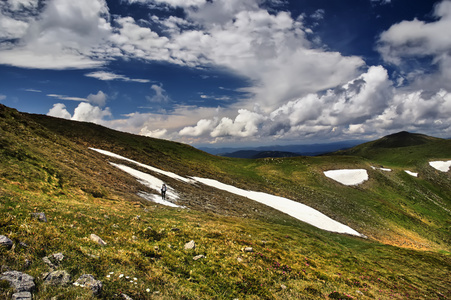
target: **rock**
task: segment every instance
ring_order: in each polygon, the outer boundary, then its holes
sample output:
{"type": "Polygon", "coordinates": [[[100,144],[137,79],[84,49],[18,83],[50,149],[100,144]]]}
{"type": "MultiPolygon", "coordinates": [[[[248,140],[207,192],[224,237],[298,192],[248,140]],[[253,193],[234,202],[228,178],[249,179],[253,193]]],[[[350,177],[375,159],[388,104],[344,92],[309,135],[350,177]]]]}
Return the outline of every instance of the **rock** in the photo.
{"type": "Polygon", "coordinates": [[[13,294],[11,299],[14,300],[32,300],[32,294],[29,292],[21,292],[13,294]]]}
{"type": "Polygon", "coordinates": [[[94,234],[91,234],[90,237],[90,239],[102,246],[108,245],[107,244],[107,243],[103,241],[100,237],[94,234]]]}
{"type": "Polygon", "coordinates": [[[56,266],[50,261],[49,257],[43,257],[42,259],[45,264],[51,269],[54,270],[52,269],[56,269],[56,266]]]}
{"type": "Polygon", "coordinates": [[[52,255],[55,260],[59,263],[64,259],[64,255],[61,253],[57,253],[52,255]]]}
{"type": "Polygon", "coordinates": [[[49,273],[44,279],[44,284],[54,286],[63,286],[69,284],[71,278],[69,273],[63,270],[57,270],[59,271],[54,271],[49,273]]]}
{"type": "Polygon", "coordinates": [[[123,299],[128,300],[134,300],[129,296],[127,295],[122,293],[121,296],[123,299]]]}
{"type": "Polygon", "coordinates": [[[34,290],[35,288],[34,277],[24,273],[16,271],[7,271],[9,272],[5,272],[0,276],[0,280],[4,280],[8,281],[13,288],[16,293],[25,292],[30,292],[34,290]]]}
{"type": "Polygon", "coordinates": [[[194,259],[192,260],[196,261],[200,259],[205,258],[205,256],[203,255],[198,255],[192,258],[194,259]]]}
{"type": "Polygon", "coordinates": [[[45,213],[41,212],[37,213],[33,213],[31,214],[32,216],[33,217],[37,219],[39,220],[37,221],[46,222],[47,222],[47,219],[45,213]]]}
{"type": "Polygon", "coordinates": [[[77,281],[72,284],[76,286],[85,287],[91,289],[94,295],[100,295],[103,285],[101,281],[97,280],[96,281],[92,274],[85,274],[81,276],[80,277],[77,281]]]}
{"type": "Polygon", "coordinates": [[[246,247],[242,250],[245,252],[253,252],[253,248],[251,247],[246,247]]]}
{"type": "Polygon", "coordinates": [[[191,241],[185,244],[184,247],[185,250],[190,250],[195,249],[195,244],[194,240],[191,240],[191,241]]]}
{"type": "Polygon", "coordinates": [[[7,237],[3,235],[0,235],[0,246],[5,247],[8,249],[10,249],[13,245],[13,241],[7,237]]]}

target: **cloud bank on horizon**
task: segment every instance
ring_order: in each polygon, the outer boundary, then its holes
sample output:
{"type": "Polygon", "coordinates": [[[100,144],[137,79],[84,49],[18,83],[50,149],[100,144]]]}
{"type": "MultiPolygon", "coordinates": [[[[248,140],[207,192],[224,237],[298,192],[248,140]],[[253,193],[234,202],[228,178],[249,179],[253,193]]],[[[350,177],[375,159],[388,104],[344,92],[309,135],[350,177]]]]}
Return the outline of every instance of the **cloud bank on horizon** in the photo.
{"type": "MultiPolygon", "coordinates": [[[[344,53],[326,44],[321,38],[333,7],[317,8],[310,14],[302,1],[274,0],[125,0],[118,1],[94,0],[7,0],[0,3],[0,65],[14,67],[15,72],[32,69],[59,72],[69,72],[92,82],[91,92],[81,95],[73,95],[68,83],[65,92],[46,90],[46,97],[54,101],[46,111],[48,115],[75,120],[94,122],[119,130],[194,144],[299,140],[303,139],[370,138],[400,130],[416,131],[443,137],[451,136],[451,40],[446,33],[451,26],[451,0],[435,1],[427,15],[407,20],[400,20],[371,37],[373,50],[378,55],[377,64],[372,65],[365,55],[344,53]],[[219,70],[246,83],[235,87],[233,93],[220,95],[209,93],[199,75],[198,97],[192,101],[183,98],[183,83],[179,89],[156,77],[148,78],[143,70],[156,64],[198,71],[219,70]],[[143,89],[141,104],[124,111],[128,90],[143,89]],[[139,61],[139,70],[136,74],[122,66],[139,61]]],[[[382,0],[367,0],[370,7],[388,7],[396,1],[382,0]]],[[[0,102],[15,97],[1,89],[0,102]]],[[[43,93],[41,86],[25,86],[36,94],[43,93]]],[[[227,91],[226,87],[219,86],[216,90],[227,91]]]]}

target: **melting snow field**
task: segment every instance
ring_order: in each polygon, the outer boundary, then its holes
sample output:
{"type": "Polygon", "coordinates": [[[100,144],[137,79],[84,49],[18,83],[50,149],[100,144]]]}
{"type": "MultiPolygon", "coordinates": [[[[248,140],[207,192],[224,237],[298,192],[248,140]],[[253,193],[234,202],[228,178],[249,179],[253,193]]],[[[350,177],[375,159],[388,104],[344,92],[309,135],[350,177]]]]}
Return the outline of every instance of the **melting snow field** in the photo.
{"type": "Polygon", "coordinates": [[[418,177],[418,173],[407,170],[405,170],[406,173],[414,177],[418,177]]]}
{"type": "MultiPolygon", "coordinates": [[[[265,193],[245,190],[229,185],[224,184],[215,180],[197,177],[191,179],[183,177],[173,173],[154,168],[121,156],[108,151],[97,149],[89,148],[104,155],[124,160],[135,164],[160,174],[188,183],[193,184],[197,182],[226,191],[242,196],[269,206],[300,220],[321,229],[333,232],[342,233],[363,237],[366,237],[349,227],[332,219],[318,211],[301,203],[285,198],[265,193]]],[[[151,175],[136,170],[127,166],[110,163],[114,166],[119,168],[135,177],[141,182],[151,188],[159,191],[163,181],[151,175]]],[[[170,202],[163,203],[159,196],[141,192],[137,194],[144,198],[167,205],[174,206],[178,206],[170,202]]],[[[171,199],[177,199],[178,195],[172,188],[168,187],[168,197],[171,199]]],[[[359,176],[354,176],[361,180],[367,180],[368,176],[365,169],[363,175],[360,169],[359,176]]]]}
{"type": "Polygon", "coordinates": [[[451,166],[451,160],[447,161],[435,161],[429,162],[429,165],[438,170],[443,172],[447,172],[450,170],[451,166]]]}
{"type": "Polygon", "coordinates": [[[388,172],[391,172],[392,170],[393,169],[385,168],[380,168],[372,166],[370,167],[374,170],[380,170],[388,172]]]}
{"type": "Polygon", "coordinates": [[[364,169],[343,169],[339,170],[336,170],[324,171],[324,175],[327,177],[332,179],[344,185],[356,185],[360,184],[369,179],[368,172],[364,169]]]}

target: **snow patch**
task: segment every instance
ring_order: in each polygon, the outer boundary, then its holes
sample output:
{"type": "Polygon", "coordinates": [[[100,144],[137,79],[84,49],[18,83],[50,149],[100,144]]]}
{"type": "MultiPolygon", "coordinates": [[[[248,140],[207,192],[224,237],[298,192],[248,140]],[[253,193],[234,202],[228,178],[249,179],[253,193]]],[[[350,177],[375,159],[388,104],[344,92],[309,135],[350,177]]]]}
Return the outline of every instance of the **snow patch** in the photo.
{"type": "Polygon", "coordinates": [[[364,236],[351,228],[330,218],[322,213],[308,206],[298,202],[285,198],[261,192],[249,191],[225,184],[215,180],[197,177],[192,177],[197,181],[206,185],[242,196],[274,208],[295,218],[321,229],[333,232],[344,233],[364,237],[364,236]]]}
{"type": "MultiPolygon", "coordinates": [[[[110,164],[133,176],[138,179],[139,182],[148,187],[159,192],[164,182],[161,180],[149,174],[139,171],[127,166],[119,164],[111,163],[110,164]]],[[[145,193],[146,192],[139,192],[137,195],[147,200],[151,201],[168,206],[173,207],[182,207],[169,201],[161,199],[161,195],[145,193]]],[[[180,198],[176,191],[173,188],[169,187],[167,189],[166,196],[167,198],[176,200],[180,198]]]]}
{"type": "Polygon", "coordinates": [[[127,158],[108,151],[92,148],[88,148],[90,149],[97,152],[102,154],[108,156],[118,159],[124,160],[132,163],[149,170],[169,177],[175,179],[185,182],[190,183],[193,181],[189,179],[178,175],[174,173],[166,171],[147,165],[138,162],[127,158]]]}
{"type": "MultiPolygon", "coordinates": [[[[245,190],[210,179],[197,177],[185,178],[176,174],[158,169],[154,167],[148,166],[105,150],[90,148],[91,149],[105,155],[131,162],[152,171],[190,184],[201,183],[210,186],[233,193],[237,195],[242,196],[269,206],[289,215],[299,220],[307,223],[321,229],[333,232],[342,233],[363,237],[366,237],[349,227],[332,219],[320,212],[304,204],[285,198],[261,192],[249,191],[245,190]]],[[[124,165],[110,163],[115,166],[135,177],[143,183],[151,188],[159,191],[163,181],[151,175],[139,171],[124,165]]],[[[141,192],[137,194],[144,198],[161,203],[162,200],[156,195],[141,192]]],[[[168,198],[178,199],[178,195],[175,190],[169,187],[167,192],[168,198]]],[[[167,200],[165,205],[176,205],[167,200]]],[[[369,178],[365,171],[366,177],[365,181],[369,178]]],[[[360,175],[361,179],[365,176],[360,175]]]]}
{"type": "Polygon", "coordinates": [[[368,172],[364,169],[342,169],[338,170],[334,170],[326,171],[323,172],[325,176],[334,180],[342,184],[350,186],[351,185],[356,185],[360,184],[369,179],[368,172]]]}
{"type": "Polygon", "coordinates": [[[380,170],[388,172],[390,172],[393,170],[388,168],[383,168],[371,166],[372,169],[375,170],[380,170]]]}
{"type": "Polygon", "coordinates": [[[435,161],[429,162],[429,165],[438,170],[443,172],[447,172],[450,170],[451,166],[451,160],[447,161],[435,161]]]}
{"type": "Polygon", "coordinates": [[[408,170],[405,170],[406,173],[414,177],[418,177],[418,173],[413,172],[408,170]]]}

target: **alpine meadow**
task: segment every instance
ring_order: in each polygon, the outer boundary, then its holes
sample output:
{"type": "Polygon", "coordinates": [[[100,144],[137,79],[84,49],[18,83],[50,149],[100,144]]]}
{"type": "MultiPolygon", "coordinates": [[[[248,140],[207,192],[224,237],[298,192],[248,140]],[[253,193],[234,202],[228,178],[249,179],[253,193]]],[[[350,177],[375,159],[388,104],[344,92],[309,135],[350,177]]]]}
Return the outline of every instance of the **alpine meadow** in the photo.
{"type": "Polygon", "coordinates": [[[27,294],[34,299],[451,299],[451,140],[414,133],[400,132],[345,150],[318,156],[243,159],[215,156],[185,144],[125,133],[90,123],[24,113],[0,104],[0,258],[0,299],[15,299],[27,294]],[[359,234],[342,233],[301,220],[289,212],[261,203],[268,195],[307,206],[359,234]],[[164,182],[168,188],[166,203],[153,201],[162,198],[153,184],[164,182]],[[354,173],[359,182],[345,184],[339,180],[354,173]],[[254,191],[255,199],[247,197],[245,191],[254,191]],[[219,183],[233,188],[220,190],[219,183]]]}

